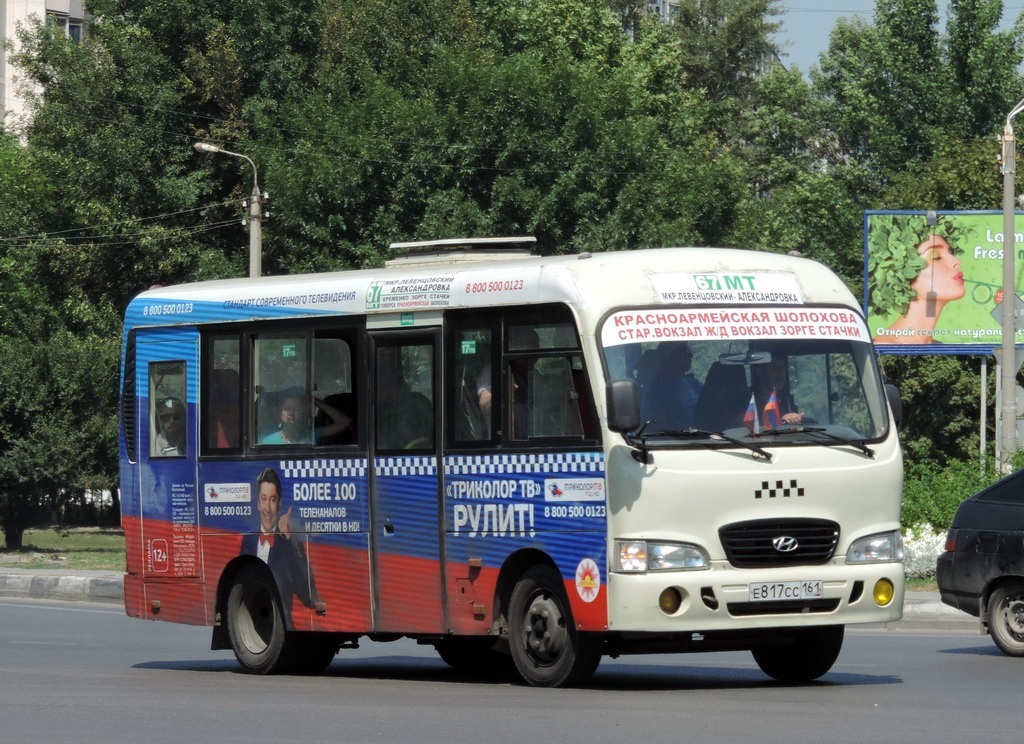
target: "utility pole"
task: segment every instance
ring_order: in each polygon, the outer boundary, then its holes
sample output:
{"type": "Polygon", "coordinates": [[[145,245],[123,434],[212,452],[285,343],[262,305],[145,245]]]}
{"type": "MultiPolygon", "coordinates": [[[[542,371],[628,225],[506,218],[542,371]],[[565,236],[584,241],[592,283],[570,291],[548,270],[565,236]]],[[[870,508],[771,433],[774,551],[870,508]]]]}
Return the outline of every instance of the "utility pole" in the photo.
{"type": "Polygon", "coordinates": [[[196,142],[193,149],[203,153],[218,153],[246,160],[253,168],[253,187],[247,204],[249,211],[247,222],[250,240],[249,251],[249,276],[253,278],[260,277],[262,273],[261,261],[262,249],[262,222],[264,218],[263,205],[268,196],[260,191],[258,183],[258,176],[256,164],[251,158],[243,154],[232,152],[206,142],[196,142]]]}
{"type": "Polygon", "coordinates": [[[1001,387],[1000,446],[1002,460],[999,464],[1003,472],[1009,472],[1011,461],[1017,449],[1016,374],[1017,370],[1016,349],[1016,314],[1017,298],[1015,282],[1015,172],[1016,154],[1012,120],[1024,107],[1024,99],[1007,115],[1002,140],[1001,170],[1003,175],[1003,287],[1001,332],[1002,336],[1000,378],[1001,387]]]}
{"type": "Polygon", "coordinates": [[[249,201],[249,212],[248,227],[250,240],[249,255],[249,277],[259,277],[262,273],[261,261],[262,243],[263,197],[254,176],[254,185],[249,201]]]}

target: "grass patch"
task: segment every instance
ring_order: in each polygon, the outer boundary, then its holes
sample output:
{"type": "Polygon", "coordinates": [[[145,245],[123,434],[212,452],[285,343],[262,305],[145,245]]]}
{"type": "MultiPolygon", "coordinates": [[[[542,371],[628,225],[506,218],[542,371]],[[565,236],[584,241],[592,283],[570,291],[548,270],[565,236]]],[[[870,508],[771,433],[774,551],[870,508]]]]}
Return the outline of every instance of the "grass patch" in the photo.
{"type": "Polygon", "coordinates": [[[922,578],[906,578],[906,590],[918,592],[938,592],[939,590],[934,576],[922,578]]]}
{"type": "Polygon", "coordinates": [[[0,565],[29,569],[46,568],[61,568],[71,570],[106,570],[123,571],[125,566],[125,544],[122,530],[114,528],[78,528],[67,531],[59,531],[49,528],[37,528],[24,531],[22,550],[11,552],[0,551],[0,565]]]}

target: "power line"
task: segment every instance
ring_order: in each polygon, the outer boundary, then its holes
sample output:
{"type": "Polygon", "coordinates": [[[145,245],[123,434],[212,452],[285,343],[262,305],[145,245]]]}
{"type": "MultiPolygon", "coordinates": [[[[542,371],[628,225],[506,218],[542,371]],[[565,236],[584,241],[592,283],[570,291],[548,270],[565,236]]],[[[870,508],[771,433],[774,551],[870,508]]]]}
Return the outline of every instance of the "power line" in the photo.
{"type": "Polygon", "coordinates": [[[236,218],[192,225],[177,225],[163,226],[167,232],[166,236],[158,236],[150,232],[82,234],[92,230],[125,224],[136,225],[143,222],[149,222],[166,217],[219,207],[234,202],[222,202],[188,210],[104,225],[7,238],[0,238],[0,243],[6,243],[12,247],[32,248],[50,244],[69,245],[88,245],[92,247],[103,247],[135,244],[142,240],[173,238],[217,230],[226,227],[239,225],[241,220],[236,218]]]}
{"type": "MultiPolygon", "coordinates": [[[[152,216],[132,219],[80,228],[73,228],[65,230],[45,233],[45,237],[55,237],[72,233],[79,233],[85,230],[112,228],[127,223],[131,224],[152,221],[182,215],[235,203],[235,199],[214,204],[152,216]]],[[[4,238],[0,237],[0,242],[11,242],[23,240],[34,240],[38,238],[38,234],[4,238]]]]}

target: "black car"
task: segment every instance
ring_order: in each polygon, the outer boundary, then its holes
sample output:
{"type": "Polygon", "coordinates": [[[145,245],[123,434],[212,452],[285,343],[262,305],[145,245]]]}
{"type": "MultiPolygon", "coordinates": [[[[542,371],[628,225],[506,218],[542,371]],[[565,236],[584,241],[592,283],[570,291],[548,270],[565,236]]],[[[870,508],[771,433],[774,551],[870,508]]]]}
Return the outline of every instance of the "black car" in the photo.
{"type": "Polygon", "coordinates": [[[946,551],[938,558],[936,575],[942,602],[981,619],[983,628],[989,632],[997,646],[1008,656],[1024,657],[1024,470],[1018,470],[969,498],[959,506],[947,536],[946,551]]]}

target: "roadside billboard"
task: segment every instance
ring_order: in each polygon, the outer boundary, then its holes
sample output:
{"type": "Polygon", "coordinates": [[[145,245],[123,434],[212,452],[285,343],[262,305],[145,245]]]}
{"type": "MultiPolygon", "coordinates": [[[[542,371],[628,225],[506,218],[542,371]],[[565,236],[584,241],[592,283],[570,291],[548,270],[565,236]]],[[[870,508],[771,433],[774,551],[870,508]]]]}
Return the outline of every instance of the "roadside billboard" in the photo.
{"type": "MultiPolygon", "coordinates": [[[[868,211],[864,219],[864,304],[871,336],[881,354],[989,354],[1002,343],[1003,212],[994,211],[974,212],[868,211]]],[[[1024,215],[1016,214],[1015,245],[1016,294],[1020,296],[1024,274],[1024,215]]],[[[1024,332],[1017,330],[1015,343],[1024,345],[1024,332]]]]}

